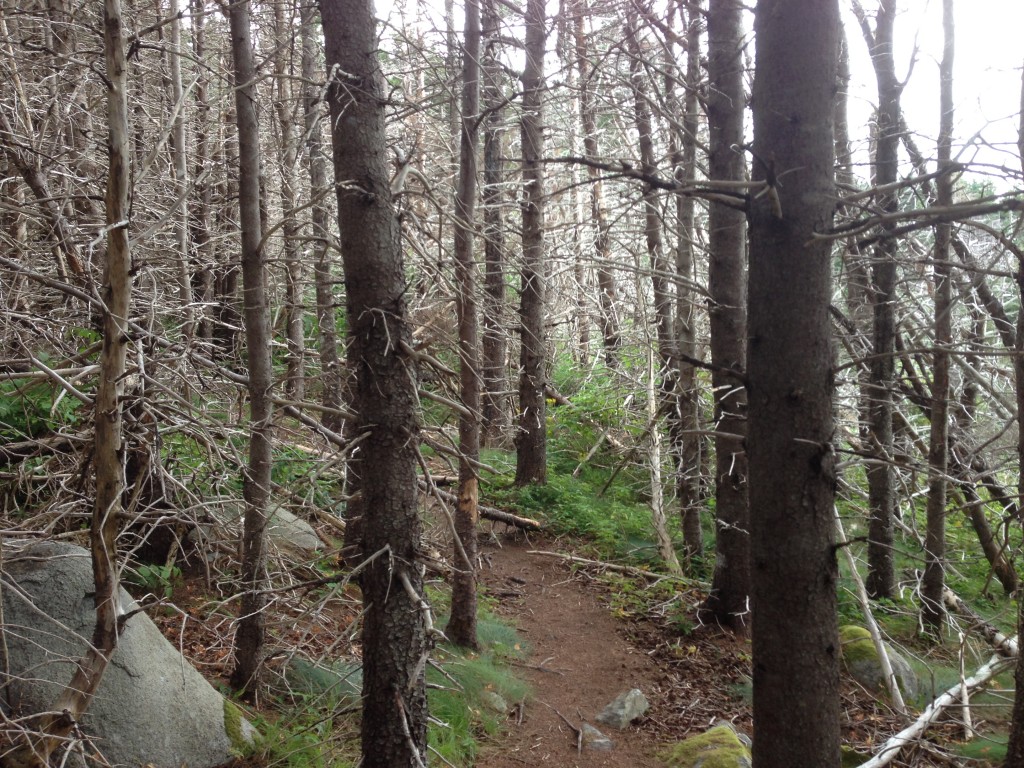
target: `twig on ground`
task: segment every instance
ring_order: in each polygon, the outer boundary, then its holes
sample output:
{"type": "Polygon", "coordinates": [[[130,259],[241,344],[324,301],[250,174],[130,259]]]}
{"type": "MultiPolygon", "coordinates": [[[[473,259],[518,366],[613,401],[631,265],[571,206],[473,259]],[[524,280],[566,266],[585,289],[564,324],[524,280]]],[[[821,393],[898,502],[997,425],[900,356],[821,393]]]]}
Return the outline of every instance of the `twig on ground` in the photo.
{"type": "Polygon", "coordinates": [[[704,582],[681,576],[661,573],[637,567],[594,560],[552,551],[538,550],[528,550],[528,554],[557,558],[578,564],[591,566],[602,569],[624,574],[658,580],[667,580],[679,582],[694,587],[706,588],[710,585],[704,582]]]}

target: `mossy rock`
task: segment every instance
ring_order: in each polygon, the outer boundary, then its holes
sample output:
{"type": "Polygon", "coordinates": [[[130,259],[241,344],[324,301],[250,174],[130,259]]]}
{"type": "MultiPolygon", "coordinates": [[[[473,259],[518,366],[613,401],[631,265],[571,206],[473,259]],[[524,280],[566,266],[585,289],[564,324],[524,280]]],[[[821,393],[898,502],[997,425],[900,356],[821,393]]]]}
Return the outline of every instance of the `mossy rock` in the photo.
{"type": "Polygon", "coordinates": [[[658,757],[669,768],[751,768],[752,762],[750,750],[730,724],[722,724],[700,734],[668,747],[660,752],[658,757]]]}
{"type": "MultiPolygon", "coordinates": [[[[847,672],[857,681],[870,690],[885,693],[887,689],[880,661],[868,629],[855,625],[844,625],[839,631],[843,664],[847,672]]],[[[917,677],[908,661],[886,642],[885,647],[894,673],[901,692],[905,697],[913,697],[917,695],[919,685],[917,677]]]]}
{"type": "Polygon", "coordinates": [[[223,703],[224,725],[225,732],[230,740],[232,752],[238,757],[242,757],[251,753],[261,740],[261,735],[258,730],[245,719],[240,709],[229,699],[225,698],[223,703]]]}
{"type": "Polygon", "coordinates": [[[842,745],[841,750],[841,768],[856,768],[869,760],[871,756],[860,753],[848,745],[842,745]]]}

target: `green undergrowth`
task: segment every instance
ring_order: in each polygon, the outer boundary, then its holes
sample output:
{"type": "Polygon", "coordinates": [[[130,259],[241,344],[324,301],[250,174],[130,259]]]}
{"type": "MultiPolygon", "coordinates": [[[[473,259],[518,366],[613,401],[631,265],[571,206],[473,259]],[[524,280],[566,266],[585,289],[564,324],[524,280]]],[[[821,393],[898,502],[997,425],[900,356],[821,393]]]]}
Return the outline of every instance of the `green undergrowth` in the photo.
{"type": "MultiPolygon", "coordinates": [[[[482,742],[498,733],[509,709],[527,697],[527,685],[515,676],[511,662],[526,655],[526,648],[514,629],[483,609],[478,619],[479,651],[469,651],[445,644],[436,647],[426,672],[429,710],[428,743],[434,755],[429,761],[465,768],[473,766],[482,742]]],[[[359,761],[359,708],[328,696],[298,694],[278,703],[278,708],[256,719],[255,723],[263,737],[247,756],[264,768],[353,768],[359,761]]],[[[439,618],[436,626],[443,628],[447,619],[439,618]]],[[[442,605],[445,598],[436,596],[442,605]]]]}
{"type": "MultiPolygon", "coordinates": [[[[438,645],[432,657],[433,663],[427,671],[429,709],[432,720],[428,730],[428,744],[448,764],[468,767],[473,765],[482,741],[497,734],[510,708],[528,696],[527,685],[515,675],[511,662],[526,657],[528,650],[515,629],[494,615],[487,607],[486,600],[482,600],[477,623],[478,651],[470,651],[447,644],[438,645]]],[[[432,596],[432,601],[442,612],[446,610],[444,593],[432,596]]],[[[447,616],[440,616],[436,625],[443,629],[447,622],[447,616]]]]}
{"type": "MultiPolygon", "coordinates": [[[[897,530],[894,560],[898,584],[894,598],[872,602],[872,612],[886,638],[904,655],[919,678],[919,693],[906,702],[918,712],[961,680],[961,658],[967,677],[991,658],[993,649],[970,627],[971,622],[953,615],[939,640],[922,632],[918,583],[924,564],[920,546],[912,535],[897,530]]],[[[1008,635],[1015,634],[1016,608],[1014,601],[1003,592],[979,546],[977,537],[965,515],[950,511],[946,527],[946,584],[978,614],[1008,635]]],[[[966,757],[980,761],[976,765],[1000,764],[1012,711],[1013,668],[1009,668],[972,696],[971,707],[979,731],[978,738],[964,744],[951,743],[945,746],[966,757]]],[[[864,626],[863,615],[845,558],[840,558],[839,623],[864,626]]],[[[867,530],[866,511],[858,505],[839,505],[848,540],[866,536],[867,530]]],[[[923,536],[926,519],[923,499],[903,515],[903,523],[923,536]]],[[[851,546],[862,579],[867,576],[865,544],[855,541],[851,546]]],[[[993,529],[998,527],[1000,509],[988,511],[993,529]]],[[[1010,551],[1016,551],[1019,536],[1016,532],[1008,543],[1010,551]]]]}
{"type": "Polygon", "coordinates": [[[1006,757],[1008,737],[1006,733],[994,735],[980,735],[969,741],[951,745],[953,752],[961,757],[974,761],[970,764],[979,768],[990,766],[994,767],[1003,765],[1006,757]]]}

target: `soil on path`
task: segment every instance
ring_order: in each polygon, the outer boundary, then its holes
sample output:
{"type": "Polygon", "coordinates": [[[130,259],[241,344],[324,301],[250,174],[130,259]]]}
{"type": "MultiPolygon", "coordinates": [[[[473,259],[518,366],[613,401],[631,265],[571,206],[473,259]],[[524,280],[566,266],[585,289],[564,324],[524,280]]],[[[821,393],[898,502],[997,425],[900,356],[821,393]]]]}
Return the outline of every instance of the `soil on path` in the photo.
{"type": "Polygon", "coordinates": [[[661,681],[664,675],[657,665],[625,636],[623,623],[614,619],[589,584],[572,574],[562,561],[527,553],[536,546],[524,538],[504,538],[500,543],[481,546],[485,565],[480,574],[485,591],[497,599],[499,611],[517,626],[531,652],[520,670],[533,691],[520,710],[508,719],[508,731],[499,742],[488,747],[477,764],[491,768],[511,768],[526,765],[554,768],[652,768],[663,765],[653,756],[660,747],[656,722],[647,717],[621,731],[594,721],[604,706],[624,691],[638,687],[651,702],[654,713],[662,702],[661,681]],[[578,729],[583,722],[591,723],[615,743],[612,751],[577,750],[577,735],[565,720],[578,729]]]}

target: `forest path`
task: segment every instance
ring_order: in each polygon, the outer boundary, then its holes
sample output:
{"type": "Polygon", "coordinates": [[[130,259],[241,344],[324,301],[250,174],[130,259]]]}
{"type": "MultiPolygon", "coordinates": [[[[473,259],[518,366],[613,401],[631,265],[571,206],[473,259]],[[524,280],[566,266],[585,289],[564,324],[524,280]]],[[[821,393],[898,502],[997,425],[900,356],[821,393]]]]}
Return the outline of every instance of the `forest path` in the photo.
{"type": "Polygon", "coordinates": [[[524,703],[520,718],[510,715],[506,733],[486,747],[477,764],[489,768],[511,768],[526,765],[552,768],[652,768],[663,765],[653,755],[661,745],[657,721],[648,717],[622,731],[594,722],[599,712],[621,692],[638,687],[652,703],[651,715],[659,709],[664,672],[625,636],[625,625],[614,618],[600,600],[596,588],[582,576],[572,574],[563,561],[528,553],[539,545],[520,534],[480,545],[485,564],[481,572],[482,587],[498,601],[498,613],[516,625],[531,653],[519,666],[518,672],[530,684],[532,693],[524,703]],[[593,724],[615,743],[612,751],[577,750],[577,736],[558,713],[578,728],[583,721],[593,724]]]}

